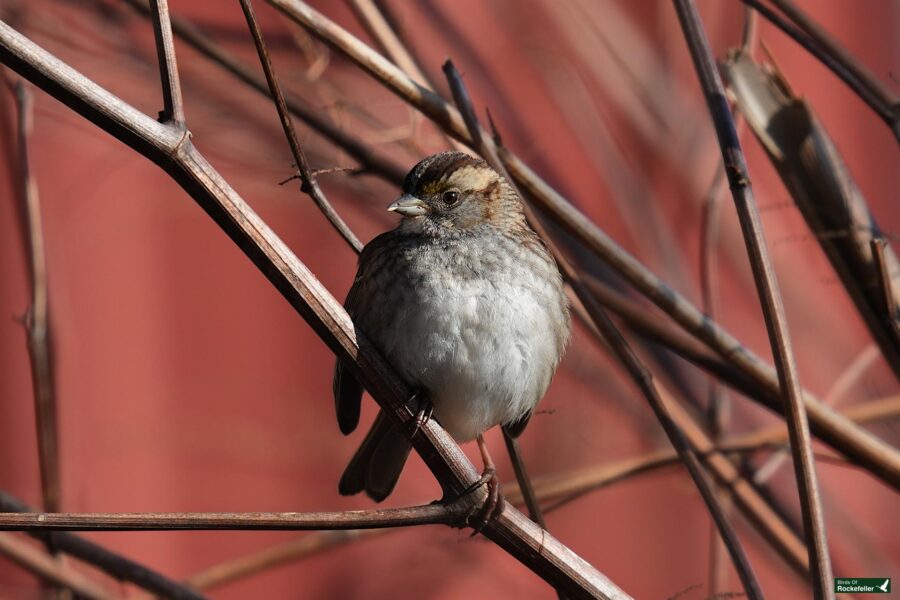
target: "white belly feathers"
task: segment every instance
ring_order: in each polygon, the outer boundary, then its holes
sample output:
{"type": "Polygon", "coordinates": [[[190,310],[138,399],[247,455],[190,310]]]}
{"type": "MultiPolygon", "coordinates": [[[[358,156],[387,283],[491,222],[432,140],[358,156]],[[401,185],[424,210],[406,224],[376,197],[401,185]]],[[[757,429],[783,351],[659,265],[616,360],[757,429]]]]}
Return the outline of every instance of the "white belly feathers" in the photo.
{"type": "Polygon", "coordinates": [[[549,384],[565,342],[551,324],[559,321],[563,309],[559,289],[548,270],[546,279],[537,280],[534,275],[512,265],[509,275],[501,280],[487,280],[471,270],[468,277],[450,277],[448,270],[437,269],[425,274],[417,281],[414,307],[399,319],[385,348],[389,358],[407,380],[429,390],[435,417],[448,432],[459,441],[469,440],[493,425],[511,423],[523,416],[539,402],[549,384]]]}

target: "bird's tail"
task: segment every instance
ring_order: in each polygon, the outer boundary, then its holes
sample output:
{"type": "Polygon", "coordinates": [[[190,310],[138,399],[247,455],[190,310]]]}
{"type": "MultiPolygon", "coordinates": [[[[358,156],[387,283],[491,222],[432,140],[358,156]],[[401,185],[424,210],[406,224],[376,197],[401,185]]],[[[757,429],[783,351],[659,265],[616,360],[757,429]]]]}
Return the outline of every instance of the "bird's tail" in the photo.
{"type": "Polygon", "coordinates": [[[346,468],[339,482],[339,492],[343,495],[353,495],[363,491],[371,498],[377,502],[384,500],[392,491],[396,484],[411,450],[411,445],[395,423],[383,411],[379,411],[373,426],[346,468]]]}

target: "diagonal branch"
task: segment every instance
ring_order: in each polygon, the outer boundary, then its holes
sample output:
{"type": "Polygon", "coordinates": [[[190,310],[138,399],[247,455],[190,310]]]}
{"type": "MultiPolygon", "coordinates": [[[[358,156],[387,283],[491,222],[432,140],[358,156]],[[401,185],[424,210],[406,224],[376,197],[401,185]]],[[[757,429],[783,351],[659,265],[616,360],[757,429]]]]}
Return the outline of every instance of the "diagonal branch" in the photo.
{"type": "MultiPolygon", "coordinates": [[[[513,153],[501,147],[497,152],[511,176],[530,197],[536,200],[543,213],[583,244],[680,324],[772,393],[774,399],[781,391],[776,370],[705,315],[690,302],[622,248],[541,178],[513,153]]],[[[468,130],[458,111],[436,94],[416,84],[395,66],[338,25],[299,0],[267,0],[275,7],[324,42],[346,55],[371,76],[405,101],[415,106],[456,138],[468,144],[472,143],[468,130]]],[[[870,433],[856,426],[819,402],[812,394],[806,393],[805,397],[815,433],[823,440],[895,488],[900,488],[900,453],[870,433]]],[[[778,401],[765,403],[773,411],[781,411],[778,401]]],[[[492,145],[491,139],[485,139],[485,144],[492,145]]]]}
{"type": "Polygon", "coordinates": [[[832,575],[819,489],[816,475],[806,411],[795,363],[777,280],[773,270],[741,147],[714,59],[711,53],[702,22],[692,0],[673,0],[712,118],[721,148],[726,172],[741,225],[760,299],[778,372],[793,455],[808,546],[815,598],[825,598],[831,595],[832,575]]]}
{"type": "MultiPolygon", "coordinates": [[[[348,365],[386,412],[407,426],[416,417],[405,403],[411,392],[373,346],[357,330],[340,304],[191,144],[189,133],[159,124],[55,58],[4,23],[0,22],[0,60],[83,116],[159,165],[194,198],[258,267],[336,355],[348,365]]],[[[609,579],[507,503],[500,514],[485,527],[483,533],[555,587],[574,597],[627,598],[609,579]]],[[[458,497],[479,479],[473,466],[453,440],[432,419],[410,440],[450,497],[458,497]]],[[[476,507],[484,502],[488,491],[480,487],[464,497],[476,507]]]]}
{"type": "MultiPolygon", "coordinates": [[[[592,321],[647,400],[695,483],[717,526],[748,596],[752,599],[762,599],[763,594],[746,554],[716,496],[711,482],[701,466],[695,450],[686,438],[661,398],[651,375],[602,307],[593,298],[577,272],[554,244],[529,206],[523,204],[528,219],[531,225],[544,241],[555,259],[561,271],[588,312],[592,321]]],[[[471,100],[460,75],[451,61],[447,60],[443,67],[455,101],[468,128],[476,149],[494,169],[498,171],[515,189],[515,183],[510,177],[494,148],[485,143],[471,100]]],[[[499,140],[495,140],[495,145],[500,146],[499,140]]]]}
{"type": "Polygon", "coordinates": [[[301,182],[301,190],[309,196],[334,228],[354,250],[358,254],[364,246],[332,206],[324,195],[300,145],[294,129],[292,120],[266,48],[261,31],[256,20],[250,0],[240,0],[241,5],[255,44],[263,70],[285,134],[295,161],[301,182]]]}
{"type": "Polygon", "coordinates": [[[79,597],[94,600],[117,600],[119,596],[108,591],[68,565],[58,561],[48,554],[23,539],[7,533],[0,533],[0,554],[44,580],[69,590],[79,597]]]}

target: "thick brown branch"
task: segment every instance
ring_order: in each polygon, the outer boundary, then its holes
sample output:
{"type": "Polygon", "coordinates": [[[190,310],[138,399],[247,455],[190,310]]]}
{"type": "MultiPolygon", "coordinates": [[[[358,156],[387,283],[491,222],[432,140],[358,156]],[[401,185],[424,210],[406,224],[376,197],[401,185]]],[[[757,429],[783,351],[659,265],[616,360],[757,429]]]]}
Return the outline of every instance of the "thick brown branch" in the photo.
{"type": "Polygon", "coordinates": [[[743,154],[721,81],[694,0],[673,0],[715,127],[725,168],[745,240],[776,363],[785,409],[809,550],[814,592],[817,598],[828,598],[832,593],[832,577],[819,489],[816,475],[806,410],[786,323],[782,301],[768,251],[743,154]]]}
{"type": "Polygon", "coordinates": [[[358,254],[364,246],[336,211],[324,195],[300,145],[294,129],[292,120],[266,48],[262,33],[256,20],[250,0],[240,0],[241,5],[255,44],[262,67],[286,137],[296,164],[301,182],[301,190],[309,196],[333,227],[353,249],[358,254]]]}

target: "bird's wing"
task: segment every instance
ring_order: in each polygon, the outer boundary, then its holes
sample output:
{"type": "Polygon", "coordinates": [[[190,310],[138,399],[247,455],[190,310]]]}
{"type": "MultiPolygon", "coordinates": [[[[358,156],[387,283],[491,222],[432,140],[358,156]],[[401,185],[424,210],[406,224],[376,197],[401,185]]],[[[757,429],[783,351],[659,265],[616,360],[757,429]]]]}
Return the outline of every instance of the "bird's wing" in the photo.
{"type": "Polygon", "coordinates": [[[530,410],[517,420],[511,423],[503,425],[504,430],[512,437],[515,438],[519,437],[526,427],[529,422],[533,412],[530,410]]]}
{"type": "MultiPolygon", "coordinates": [[[[378,236],[366,245],[360,255],[357,273],[344,305],[346,310],[355,323],[360,312],[378,301],[372,297],[371,285],[373,272],[378,270],[383,263],[381,259],[386,245],[394,232],[388,232],[378,236]]],[[[339,359],[336,362],[333,377],[333,391],[338,424],[342,433],[350,434],[359,424],[361,399],[364,388],[345,363],[339,359]]]]}

